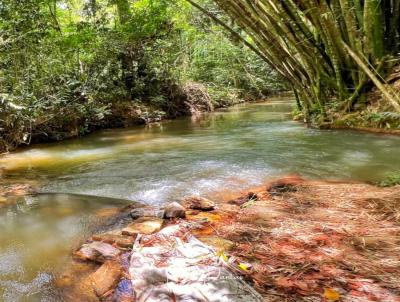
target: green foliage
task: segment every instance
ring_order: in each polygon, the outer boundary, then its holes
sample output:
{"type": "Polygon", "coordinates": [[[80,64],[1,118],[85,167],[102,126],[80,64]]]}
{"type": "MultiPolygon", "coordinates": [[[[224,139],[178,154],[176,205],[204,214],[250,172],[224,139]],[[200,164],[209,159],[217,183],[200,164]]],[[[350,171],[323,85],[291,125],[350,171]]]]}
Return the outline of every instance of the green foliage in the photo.
{"type": "MultiPolygon", "coordinates": [[[[250,100],[264,97],[269,93],[287,89],[280,77],[260,58],[256,54],[241,43],[228,35],[226,31],[213,23],[211,19],[192,7],[187,7],[180,5],[180,12],[177,26],[179,30],[174,36],[167,40],[162,40],[164,52],[161,52],[162,58],[157,58],[161,65],[174,68],[169,71],[183,82],[200,82],[206,85],[216,106],[225,106],[236,102],[240,99],[250,100]]],[[[211,1],[203,1],[202,5],[222,19],[228,19],[211,1]]]]}
{"type": "MultiPolygon", "coordinates": [[[[139,0],[135,1],[121,0],[4,0],[0,5],[0,133],[2,140],[13,146],[45,138],[58,139],[83,134],[97,128],[109,126],[111,118],[113,125],[125,124],[114,120],[128,117],[123,112],[122,106],[128,106],[130,111],[144,112],[142,117],[131,117],[148,121],[150,116],[171,117],[185,113],[181,86],[186,82],[197,81],[205,83],[216,96],[215,103],[225,102],[234,96],[242,97],[246,94],[260,95],[281,86],[265,85],[270,81],[276,82],[276,76],[254,55],[248,50],[226,38],[221,30],[182,0],[139,0]]],[[[216,9],[211,2],[206,2],[208,6],[216,9]]]]}
{"type": "Polygon", "coordinates": [[[289,82],[291,87],[298,96],[307,121],[318,120],[325,121],[341,115],[345,112],[358,111],[365,98],[374,87],[382,94],[382,101],[389,105],[392,112],[400,112],[400,98],[396,90],[385,83],[384,79],[392,72],[394,65],[398,64],[400,17],[399,1],[361,0],[320,1],[294,0],[277,1],[267,0],[250,1],[242,0],[214,0],[252,39],[256,52],[289,82]],[[315,113],[323,117],[314,119],[315,113]],[[315,110],[316,105],[320,110],[315,110]]]}
{"type": "Polygon", "coordinates": [[[400,172],[394,172],[386,175],[386,176],[382,181],[378,183],[379,186],[386,187],[391,187],[396,185],[400,185],[400,172]]]}
{"type": "Polygon", "coordinates": [[[400,122],[400,113],[392,112],[371,112],[371,113],[367,115],[367,119],[375,123],[382,124],[382,123],[393,122],[400,122]]]}
{"type": "Polygon", "coordinates": [[[335,126],[348,127],[355,127],[376,128],[380,128],[395,129],[400,127],[400,114],[393,112],[385,112],[365,110],[358,112],[350,113],[340,117],[335,122],[335,126]]]}
{"type": "MultiPolygon", "coordinates": [[[[196,81],[207,83],[211,90],[216,92],[219,91],[230,97],[231,92],[236,93],[239,97],[248,98],[261,98],[273,91],[282,90],[286,88],[279,83],[277,74],[272,71],[268,67],[258,56],[240,44],[230,43],[224,32],[219,31],[212,35],[202,34],[197,34],[193,42],[190,55],[191,59],[189,67],[186,76],[196,81]]],[[[224,97],[215,96],[219,99],[224,99],[224,97]]]]}

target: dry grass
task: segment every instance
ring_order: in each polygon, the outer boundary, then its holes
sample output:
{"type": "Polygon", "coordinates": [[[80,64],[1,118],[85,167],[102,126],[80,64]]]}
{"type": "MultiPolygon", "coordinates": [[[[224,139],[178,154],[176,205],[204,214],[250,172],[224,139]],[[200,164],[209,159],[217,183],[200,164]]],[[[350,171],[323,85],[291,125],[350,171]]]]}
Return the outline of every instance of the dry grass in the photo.
{"type": "Polygon", "coordinates": [[[266,191],[257,192],[257,201],[252,200],[240,206],[229,204],[221,204],[220,209],[229,219],[229,224],[225,224],[223,219],[212,223],[214,229],[218,230],[218,235],[235,242],[235,247],[228,253],[240,262],[252,263],[253,269],[245,274],[264,296],[266,301],[328,301],[324,295],[325,289],[332,289],[340,294],[342,301],[400,301],[400,186],[392,188],[379,188],[365,184],[332,183],[322,182],[297,182],[290,190],[266,191]]]}

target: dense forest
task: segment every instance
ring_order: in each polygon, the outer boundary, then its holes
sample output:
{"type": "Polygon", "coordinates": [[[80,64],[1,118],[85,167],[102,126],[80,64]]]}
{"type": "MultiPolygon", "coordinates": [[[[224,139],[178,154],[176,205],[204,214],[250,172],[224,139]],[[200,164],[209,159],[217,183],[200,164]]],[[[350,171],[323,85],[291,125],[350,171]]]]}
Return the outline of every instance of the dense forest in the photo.
{"type": "MultiPolygon", "coordinates": [[[[143,0],[131,2],[122,0],[65,1],[49,0],[5,0],[0,4],[0,42],[1,150],[5,151],[16,146],[37,141],[58,140],[84,134],[100,128],[126,126],[189,114],[195,111],[230,105],[240,101],[261,98],[271,92],[285,89],[277,74],[254,53],[197,9],[185,1],[161,1],[143,0]]],[[[209,1],[204,3],[205,7],[227,22],[231,21],[209,1]]]]}

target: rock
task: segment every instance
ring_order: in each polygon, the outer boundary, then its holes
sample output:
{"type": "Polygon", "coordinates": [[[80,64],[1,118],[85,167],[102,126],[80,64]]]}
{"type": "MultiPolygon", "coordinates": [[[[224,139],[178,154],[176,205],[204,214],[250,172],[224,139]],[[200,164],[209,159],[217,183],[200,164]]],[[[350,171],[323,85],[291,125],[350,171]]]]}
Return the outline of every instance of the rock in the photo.
{"type": "Polygon", "coordinates": [[[99,302],[99,299],[94,291],[89,277],[99,266],[93,262],[85,262],[73,261],[70,266],[64,267],[62,274],[56,277],[53,283],[56,288],[57,292],[63,297],[62,301],[91,302],[99,302]]]}
{"type": "Polygon", "coordinates": [[[136,237],[137,236],[130,236],[114,234],[108,233],[103,234],[93,235],[92,238],[93,241],[99,241],[104,242],[110,244],[115,244],[120,247],[124,248],[128,248],[132,247],[133,244],[136,237]]]}
{"type": "Polygon", "coordinates": [[[164,217],[165,218],[185,218],[186,215],[185,210],[183,206],[176,202],[172,202],[165,207],[164,212],[165,210],[164,217]]]}
{"type": "Polygon", "coordinates": [[[72,287],[67,290],[62,292],[63,301],[87,302],[99,302],[99,299],[96,294],[92,286],[91,281],[91,280],[87,278],[88,279],[80,280],[72,287]]]}
{"type": "Polygon", "coordinates": [[[130,215],[134,220],[139,218],[142,217],[154,217],[163,218],[164,216],[164,211],[160,209],[152,207],[146,207],[142,208],[138,208],[134,209],[130,212],[130,215]]]}
{"type": "Polygon", "coordinates": [[[148,235],[159,231],[162,227],[164,220],[159,218],[153,217],[143,217],[138,219],[134,222],[130,224],[122,230],[122,234],[125,235],[145,234],[148,235]]]}
{"type": "Polygon", "coordinates": [[[118,262],[114,261],[106,261],[102,266],[89,276],[92,286],[95,292],[98,297],[102,297],[111,290],[117,286],[122,275],[122,268],[118,262]]]}
{"type": "Polygon", "coordinates": [[[215,209],[215,204],[211,201],[205,198],[199,197],[189,197],[184,200],[184,204],[187,205],[185,206],[191,209],[205,211],[210,211],[215,209]]]}
{"type": "Polygon", "coordinates": [[[103,262],[108,259],[112,259],[120,255],[121,251],[111,245],[107,243],[95,241],[95,242],[90,243],[82,245],[80,249],[75,253],[75,256],[82,260],[87,260],[99,262],[103,262]]]}

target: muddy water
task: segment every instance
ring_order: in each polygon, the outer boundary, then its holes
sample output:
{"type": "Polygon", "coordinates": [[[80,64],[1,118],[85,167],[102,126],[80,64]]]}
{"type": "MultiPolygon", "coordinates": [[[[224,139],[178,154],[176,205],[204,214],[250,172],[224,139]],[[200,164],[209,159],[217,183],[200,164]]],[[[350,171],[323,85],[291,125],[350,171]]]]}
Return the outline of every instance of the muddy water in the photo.
{"type": "Polygon", "coordinates": [[[52,285],[52,281],[55,273],[64,271],[68,262],[71,248],[78,244],[80,240],[95,230],[102,230],[114,221],[109,217],[117,215],[118,209],[130,203],[124,200],[68,194],[37,194],[39,195],[21,197],[17,203],[11,206],[0,208],[0,301],[60,301],[52,285]]]}
{"type": "Polygon", "coordinates": [[[195,194],[212,197],[222,188],[236,190],[258,185],[274,176],[292,173],[314,178],[349,179],[373,181],[381,179],[385,173],[400,170],[400,137],[375,135],[348,131],[322,131],[309,129],[289,119],[293,100],[285,98],[277,98],[264,103],[242,105],[208,115],[198,119],[184,118],[144,127],[99,132],[81,139],[35,146],[0,158],[3,179],[34,180],[40,183],[40,191],[47,194],[22,198],[17,205],[3,207],[0,211],[0,301],[55,301],[54,297],[47,295],[54,271],[61,270],[70,248],[91,225],[108,209],[125,203],[114,198],[133,200],[149,204],[158,204],[195,194]],[[92,198],[70,193],[100,196],[105,198],[92,198]]]}

